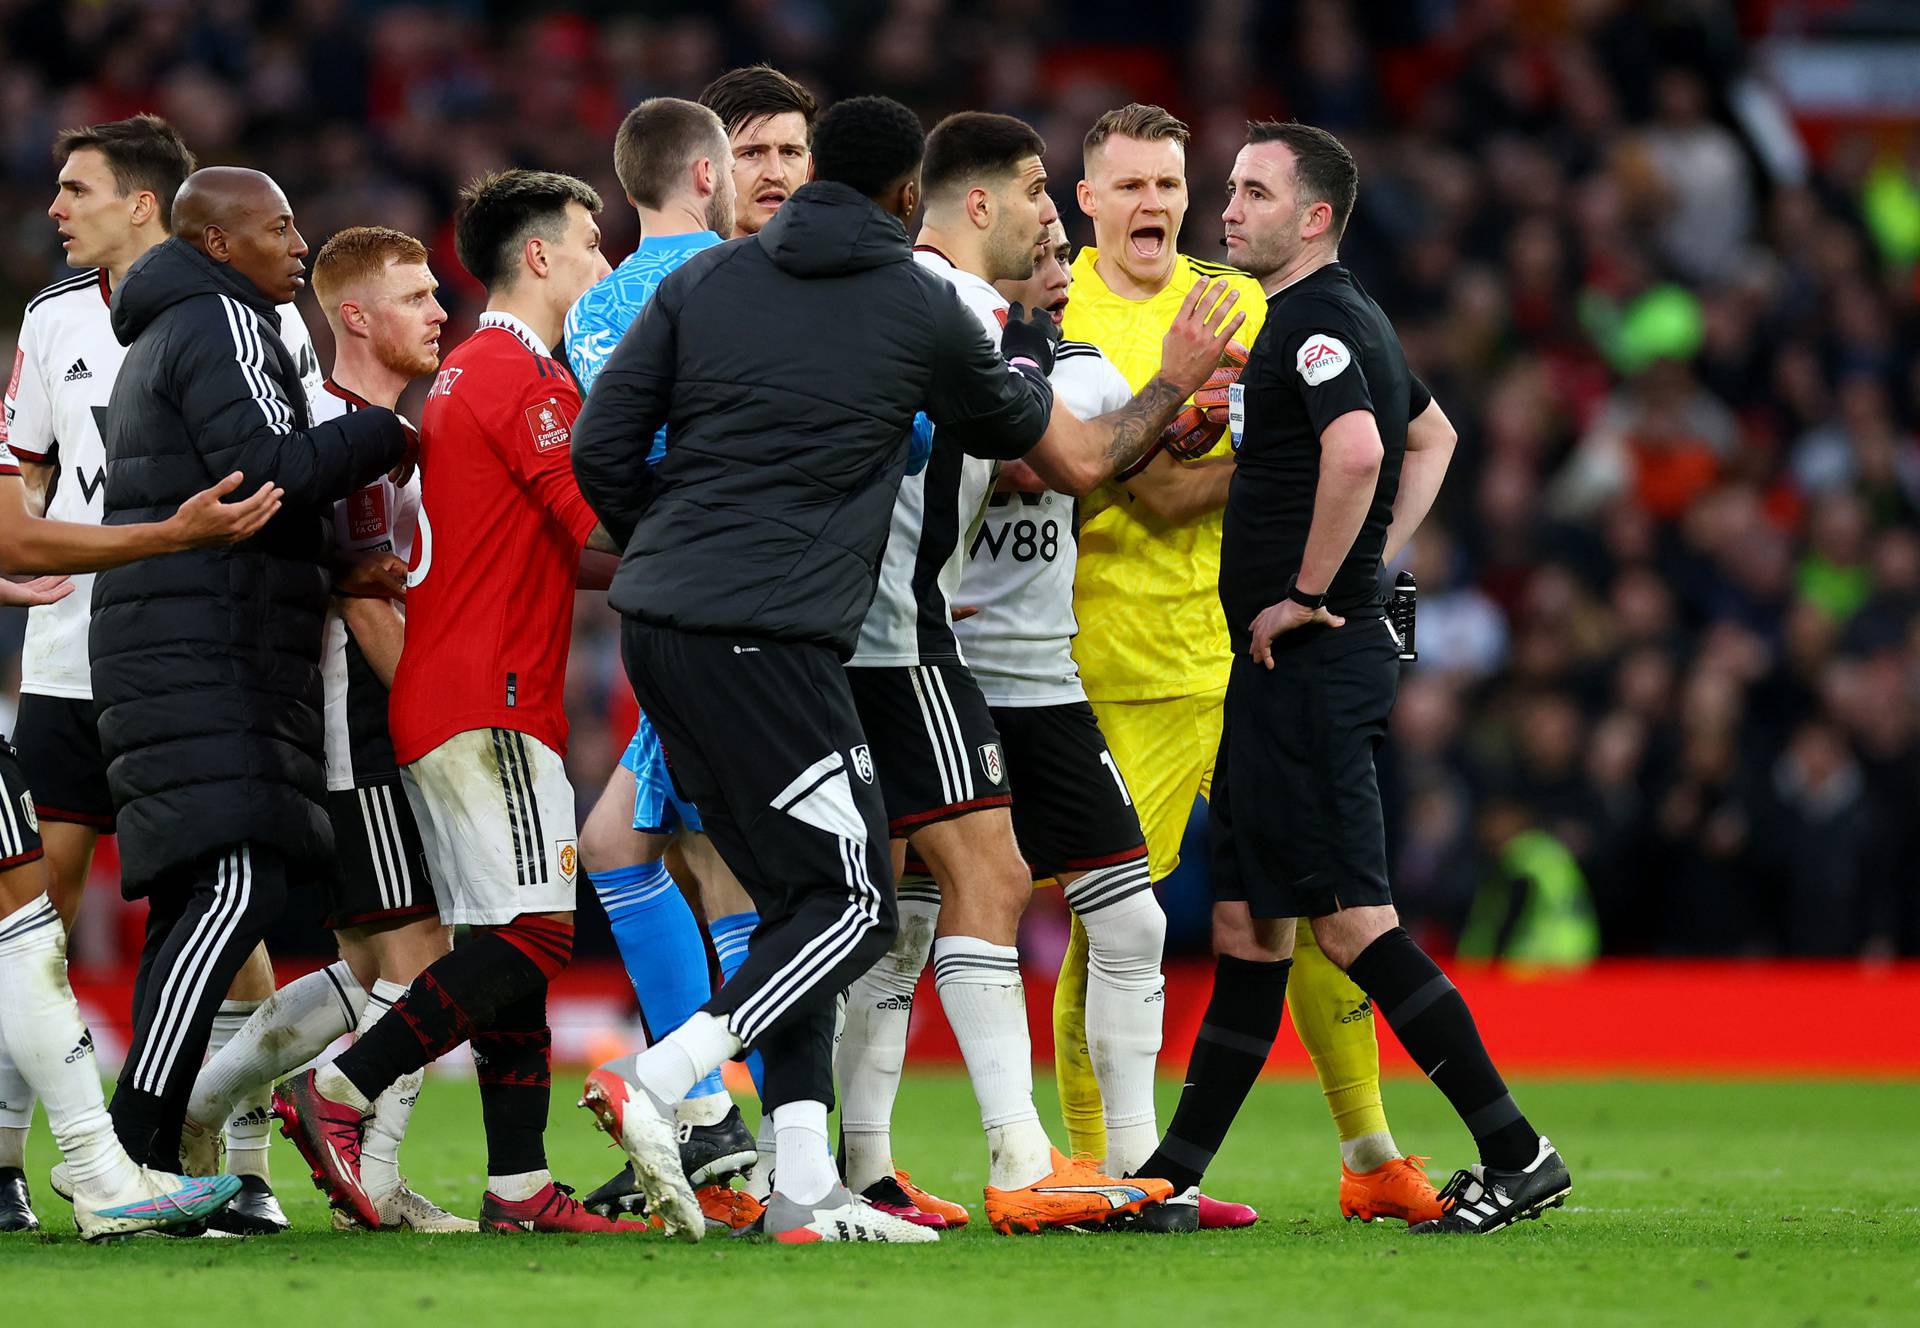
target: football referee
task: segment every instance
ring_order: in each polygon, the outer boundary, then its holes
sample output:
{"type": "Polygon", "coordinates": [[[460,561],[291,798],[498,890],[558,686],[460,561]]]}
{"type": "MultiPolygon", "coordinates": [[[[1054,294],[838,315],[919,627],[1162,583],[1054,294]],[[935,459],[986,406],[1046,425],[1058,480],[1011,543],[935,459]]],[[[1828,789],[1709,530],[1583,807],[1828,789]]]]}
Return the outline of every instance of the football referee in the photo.
{"type": "Polygon", "coordinates": [[[1379,590],[1383,563],[1399,552],[1431,506],[1450,460],[1456,435],[1428,391],[1411,373],[1387,317],[1338,260],[1337,246],[1357,196],[1358,172],[1349,150],[1327,131],[1295,123],[1254,123],[1234,166],[1223,218],[1230,261],[1259,280],[1268,297],[1268,317],[1230,399],[1230,432],[1238,463],[1226,506],[1219,590],[1234,649],[1211,809],[1217,982],[1192,1055],[1185,1091],[1165,1138],[1140,1173],[1197,1185],[1261,1068],[1277,1032],[1298,919],[1307,919],[1321,950],[1365,991],[1474,1136],[1482,1162],[1455,1175],[1441,1193],[1442,1216],[1412,1230],[1487,1233],[1561,1203],[1571,1184],[1562,1158],[1522,1115],[1485,1049],[1466,1004],[1446,976],[1398,923],[1388,882],[1383,818],[1374,762],[1396,694],[1400,651],[1379,590]]]}

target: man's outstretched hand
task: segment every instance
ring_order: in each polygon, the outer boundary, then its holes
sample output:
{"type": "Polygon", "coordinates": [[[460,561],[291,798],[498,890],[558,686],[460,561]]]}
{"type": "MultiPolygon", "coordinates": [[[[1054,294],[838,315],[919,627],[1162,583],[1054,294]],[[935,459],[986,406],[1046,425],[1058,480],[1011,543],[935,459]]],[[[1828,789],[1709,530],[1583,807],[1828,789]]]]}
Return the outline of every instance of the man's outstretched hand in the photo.
{"type": "Polygon", "coordinates": [[[249,498],[230,503],[223,500],[244,482],[244,474],[236,471],[182,503],[168,523],[183,549],[233,544],[254,536],[280,509],[285,491],[272,483],[264,484],[249,498]]]}
{"type": "Polygon", "coordinates": [[[69,576],[59,575],[35,577],[18,581],[0,576],[0,606],[36,607],[56,603],[72,592],[73,586],[69,576]]]}

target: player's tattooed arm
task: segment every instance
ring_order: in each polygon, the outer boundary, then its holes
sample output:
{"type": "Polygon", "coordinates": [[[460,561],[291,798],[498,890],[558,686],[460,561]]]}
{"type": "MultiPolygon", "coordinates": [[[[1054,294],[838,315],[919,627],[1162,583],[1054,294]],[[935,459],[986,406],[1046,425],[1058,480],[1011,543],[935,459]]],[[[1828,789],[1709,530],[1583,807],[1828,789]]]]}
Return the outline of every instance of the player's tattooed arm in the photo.
{"type": "Polygon", "coordinates": [[[1188,393],[1161,374],[1156,374],[1128,404],[1100,418],[1095,423],[1111,425],[1112,431],[1104,456],[1109,475],[1125,470],[1136,462],[1158,439],[1177,414],[1188,393]]]}

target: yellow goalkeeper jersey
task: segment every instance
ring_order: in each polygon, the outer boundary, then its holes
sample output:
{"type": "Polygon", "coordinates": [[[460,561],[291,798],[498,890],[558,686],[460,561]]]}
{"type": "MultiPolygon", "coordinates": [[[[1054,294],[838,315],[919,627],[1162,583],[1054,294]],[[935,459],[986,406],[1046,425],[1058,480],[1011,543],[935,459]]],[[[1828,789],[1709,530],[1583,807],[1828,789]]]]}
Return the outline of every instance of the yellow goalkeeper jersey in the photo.
{"type": "MultiPolygon", "coordinates": [[[[1225,687],[1232,655],[1217,592],[1223,514],[1217,511],[1186,522],[1165,522],[1150,514],[1118,486],[1110,483],[1081,501],[1074,606],[1080,629],[1072,647],[1088,697],[1095,701],[1142,701],[1184,696],[1225,687]]],[[[1074,279],[1063,328],[1065,337],[1097,345],[1138,391],[1159,368],[1162,340],[1195,282],[1224,277],[1240,290],[1238,309],[1248,316],[1234,339],[1250,348],[1264,321],[1267,300],[1257,280],[1235,269],[1178,256],[1169,285],[1148,300],[1132,300],[1113,293],[1095,270],[1096,249],[1083,247],[1071,266],[1074,279]]],[[[1215,449],[1230,446],[1224,436],[1215,449]]]]}

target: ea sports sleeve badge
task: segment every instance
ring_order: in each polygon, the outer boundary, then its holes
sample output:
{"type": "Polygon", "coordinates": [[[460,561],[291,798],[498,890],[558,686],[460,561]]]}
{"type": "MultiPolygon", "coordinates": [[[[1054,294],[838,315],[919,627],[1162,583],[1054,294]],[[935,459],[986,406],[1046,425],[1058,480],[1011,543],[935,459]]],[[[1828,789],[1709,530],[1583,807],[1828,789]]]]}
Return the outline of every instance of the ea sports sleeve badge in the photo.
{"type": "Polygon", "coordinates": [[[1296,355],[1296,369],[1308,386],[1317,386],[1340,375],[1352,362],[1352,353],[1341,340],[1324,333],[1314,333],[1303,342],[1296,355]]]}

